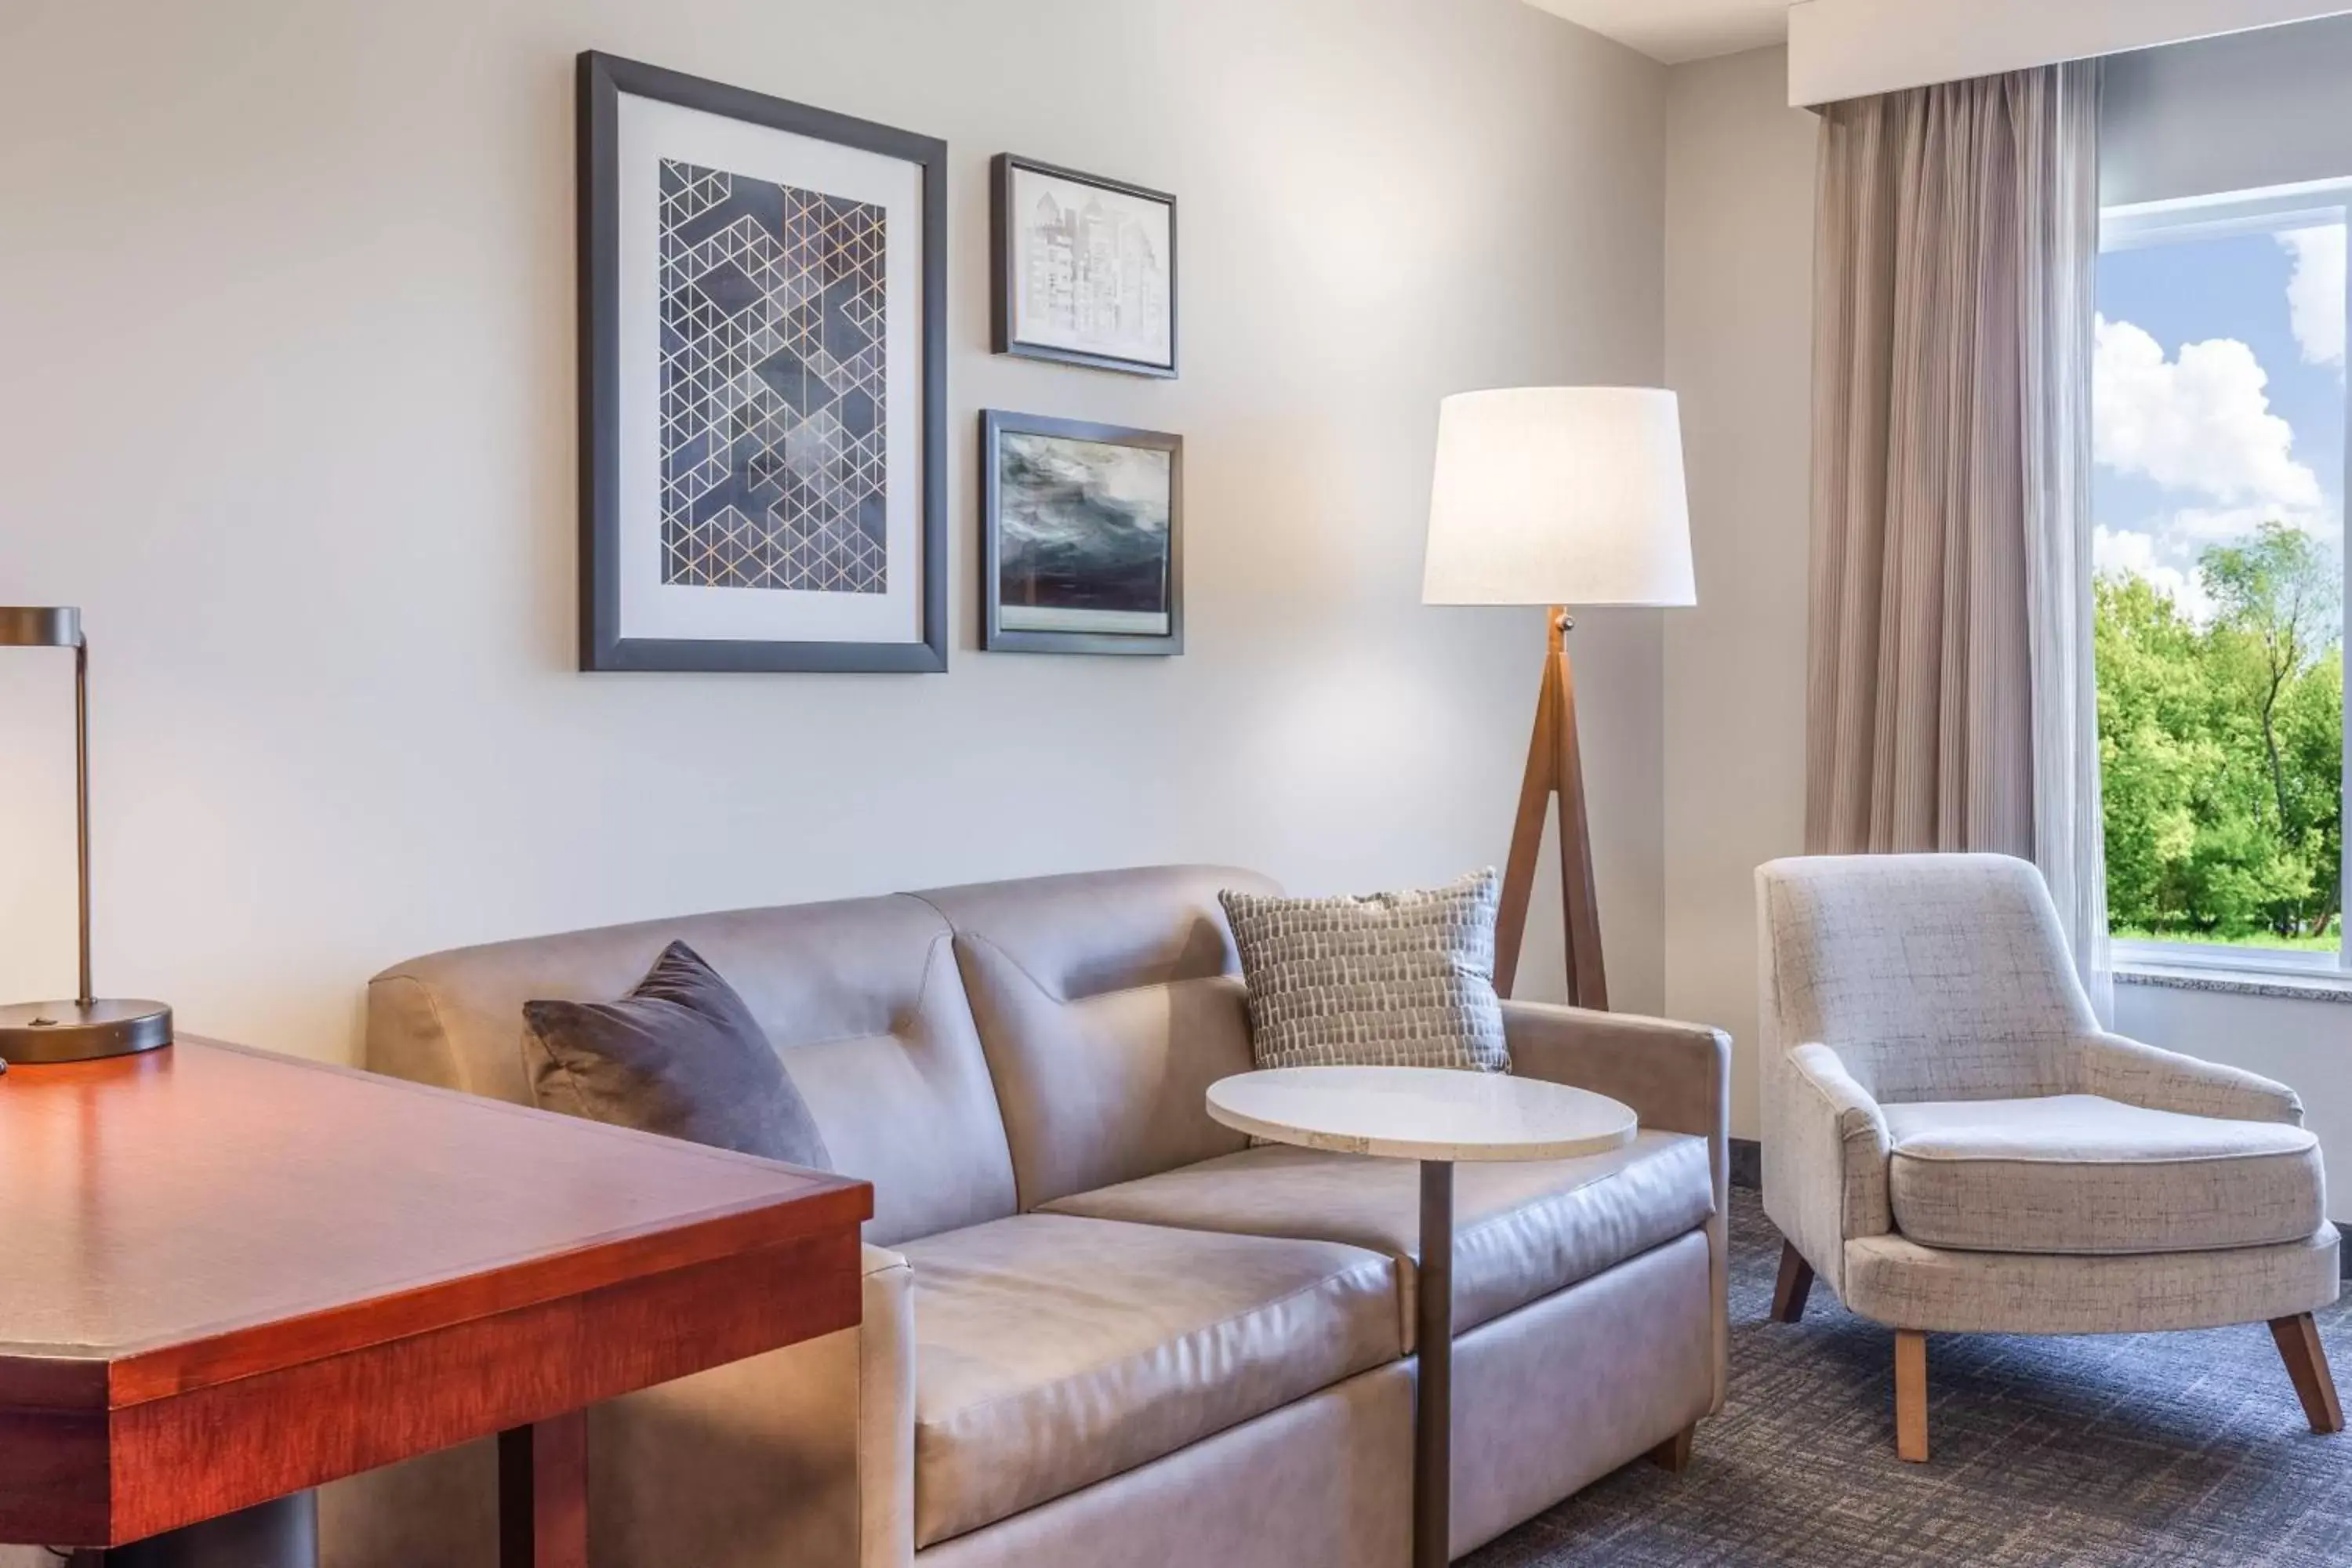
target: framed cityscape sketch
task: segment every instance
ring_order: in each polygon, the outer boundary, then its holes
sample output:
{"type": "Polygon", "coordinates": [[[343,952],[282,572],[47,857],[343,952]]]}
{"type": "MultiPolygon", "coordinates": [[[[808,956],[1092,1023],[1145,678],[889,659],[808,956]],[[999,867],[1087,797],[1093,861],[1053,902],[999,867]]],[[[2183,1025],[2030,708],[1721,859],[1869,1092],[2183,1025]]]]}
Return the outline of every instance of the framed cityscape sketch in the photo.
{"type": "Polygon", "coordinates": [[[1182,439],[1177,435],[991,410],[982,413],[982,583],[983,646],[992,650],[1173,656],[1182,650],[1182,439]]]}
{"type": "Polygon", "coordinates": [[[581,444],[581,666],[587,670],[942,670],[947,665],[945,509],[945,144],[939,141],[592,51],[578,57],[581,444]]]}
{"type": "Polygon", "coordinates": [[[1001,153],[993,161],[993,348],[998,353],[1168,378],[1177,375],[1176,198],[1167,194],[1001,153]]]}

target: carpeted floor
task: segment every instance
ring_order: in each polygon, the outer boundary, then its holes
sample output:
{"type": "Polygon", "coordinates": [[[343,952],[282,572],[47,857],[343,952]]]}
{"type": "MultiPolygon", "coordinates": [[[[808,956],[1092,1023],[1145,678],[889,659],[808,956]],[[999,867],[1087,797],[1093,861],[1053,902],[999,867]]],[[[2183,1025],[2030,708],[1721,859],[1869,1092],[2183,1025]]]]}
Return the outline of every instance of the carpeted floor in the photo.
{"type": "MultiPolygon", "coordinates": [[[[1930,1465],[1904,1466],[1892,1452],[1891,1333],[1844,1312],[1826,1287],[1816,1285],[1804,1323],[1780,1326],[1766,1316],[1780,1242],[1752,1192],[1734,1193],[1731,1378],[1726,1411],[1699,1428],[1694,1465],[1679,1479],[1637,1462],[1474,1554],[1469,1568],[1562,1568],[1577,1565],[1786,1564],[1848,1568],[1920,1563],[2022,1568],[2048,1565],[2266,1564],[2316,1568],[2352,1563],[2352,1433],[2325,1439],[2310,1434],[2268,1331],[2260,1324],[2189,1334],[2058,1339],[1939,1336],[1930,1341],[1930,1465]]],[[[2328,1352],[2338,1370],[2352,1373],[2352,1305],[2320,1316],[2328,1352]]]]}

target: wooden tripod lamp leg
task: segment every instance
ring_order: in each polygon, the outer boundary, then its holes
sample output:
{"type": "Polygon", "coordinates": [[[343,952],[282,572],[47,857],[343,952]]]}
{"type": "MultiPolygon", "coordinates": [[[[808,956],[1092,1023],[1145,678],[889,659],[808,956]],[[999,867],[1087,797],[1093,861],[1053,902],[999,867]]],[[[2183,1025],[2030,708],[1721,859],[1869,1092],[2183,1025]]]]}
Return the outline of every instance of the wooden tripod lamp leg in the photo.
{"type": "Polygon", "coordinates": [[[1548,660],[1537,705],[1532,736],[1499,899],[1496,921],[1496,982],[1498,993],[1507,998],[1513,992],[1540,847],[1544,817],[1553,792],[1551,780],[1559,759],[1554,739],[1555,704],[1552,695],[1557,668],[1548,660]]]}
{"type": "MultiPolygon", "coordinates": [[[[1598,907],[1578,730],[1572,667],[1563,639],[1556,634],[1551,658],[1557,671],[1555,734],[1559,758],[1556,783],[1570,1001],[1573,1005],[1604,1012],[1608,1006],[1598,907]]],[[[1564,626],[1567,613],[1562,609],[1554,623],[1564,626]]]]}
{"type": "Polygon", "coordinates": [[[1513,994],[1548,805],[1557,804],[1569,999],[1574,1005],[1606,1010],[1606,984],[1576,716],[1573,675],[1563,636],[1570,623],[1563,606],[1552,609],[1548,653],[1498,907],[1496,928],[1496,986],[1502,996],[1513,994]]]}

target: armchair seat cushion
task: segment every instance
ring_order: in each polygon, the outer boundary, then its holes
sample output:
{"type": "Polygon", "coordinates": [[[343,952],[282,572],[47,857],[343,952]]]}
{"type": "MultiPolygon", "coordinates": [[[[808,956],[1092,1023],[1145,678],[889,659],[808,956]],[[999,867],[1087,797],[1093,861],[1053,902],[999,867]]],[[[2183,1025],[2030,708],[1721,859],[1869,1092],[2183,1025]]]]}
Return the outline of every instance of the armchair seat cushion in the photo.
{"type": "MultiPolygon", "coordinates": [[[[1715,1211],[1708,1143],[1701,1138],[1643,1129],[1625,1146],[1600,1154],[1558,1161],[1458,1163],[1455,1168],[1453,1323],[1458,1335],[1703,1226],[1715,1211]]],[[[1050,1209],[1099,1218],[1202,1230],[1337,1242],[1381,1253],[1397,1262],[1401,1329],[1410,1351],[1416,1311],[1420,1178],[1415,1162],[1275,1146],[1253,1149],[1055,1201],[1050,1209]]]]}
{"type": "Polygon", "coordinates": [[[2024,1099],[1884,1104],[1890,1147],[1889,1194],[1895,1227],[1905,1238],[1927,1247],[2028,1254],[2129,1254],[2253,1247],[2309,1238],[2325,1222],[2321,1157],[2315,1134],[2292,1123],[2231,1121],[2149,1110],[2092,1095],[2064,1094],[2024,1099]]]}
{"type": "Polygon", "coordinates": [[[995,1521],[1173,1452],[1401,1355],[1392,1262],[1377,1253],[1329,1243],[1207,1233],[1033,1213],[901,1244],[912,1273],[915,1351],[915,1544],[920,1548],[995,1521]]]}

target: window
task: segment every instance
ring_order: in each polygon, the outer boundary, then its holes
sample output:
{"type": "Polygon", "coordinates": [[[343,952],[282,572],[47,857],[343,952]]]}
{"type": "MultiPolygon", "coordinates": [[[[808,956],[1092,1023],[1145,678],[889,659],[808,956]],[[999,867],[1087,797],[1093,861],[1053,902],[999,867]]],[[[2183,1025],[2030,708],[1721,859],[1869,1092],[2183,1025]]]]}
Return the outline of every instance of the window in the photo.
{"type": "Polygon", "coordinates": [[[2108,211],[2099,267],[2094,377],[2095,647],[2110,921],[2122,960],[2333,970],[2352,968],[2344,923],[2343,805],[2346,792],[2345,599],[2347,187],[2319,186],[2108,211]]]}

